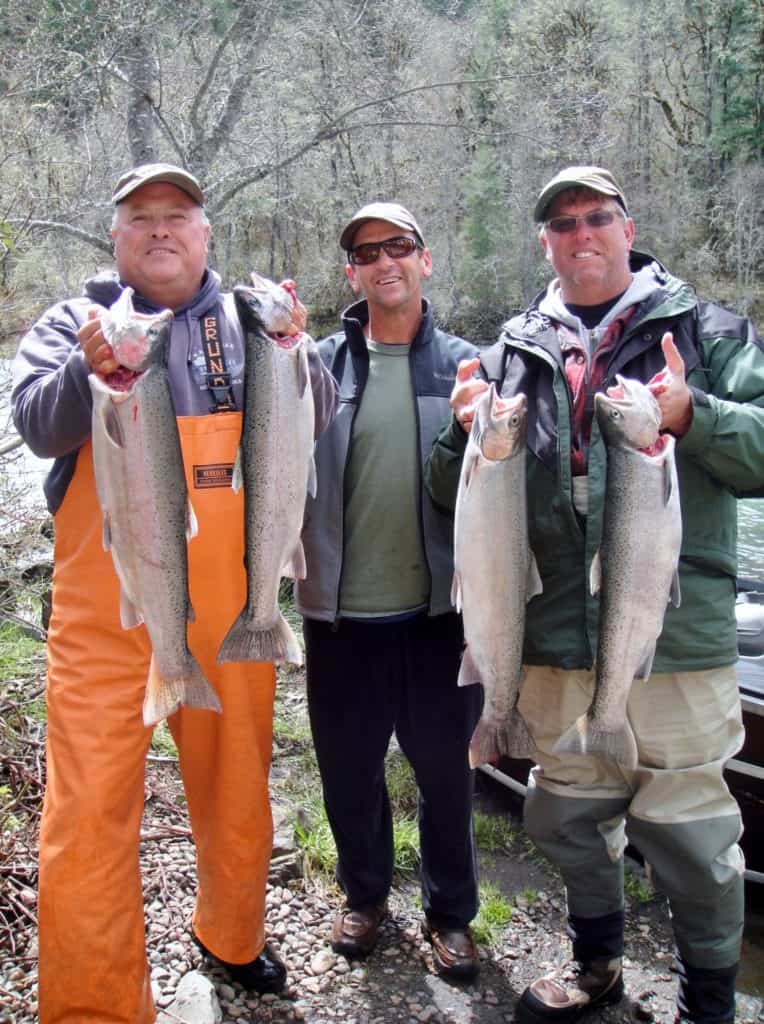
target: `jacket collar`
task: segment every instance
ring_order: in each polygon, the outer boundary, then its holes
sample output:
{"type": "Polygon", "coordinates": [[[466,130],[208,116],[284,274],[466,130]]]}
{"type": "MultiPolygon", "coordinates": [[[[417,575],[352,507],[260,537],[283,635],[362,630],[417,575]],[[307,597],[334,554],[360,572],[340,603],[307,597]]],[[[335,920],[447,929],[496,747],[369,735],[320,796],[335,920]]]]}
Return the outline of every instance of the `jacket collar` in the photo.
{"type": "MultiPolygon", "coordinates": [[[[189,302],[173,311],[176,316],[187,312],[194,316],[199,317],[208,312],[218,302],[221,280],[217,273],[207,268],[204,273],[199,291],[189,302]]],[[[125,285],[120,279],[116,271],[105,271],[89,279],[85,285],[85,296],[108,309],[119,297],[125,285]]],[[[157,312],[160,308],[152,305],[137,293],[135,299],[135,308],[141,312],[157,312]]]]}
{"type": "MultiPolygon", "coordinates": [[[[368,305],[366,300],[361,300],[348,307],[342,314],[342,322],[346,337],[351,351],[366,351],[366,341],[363,330],[369,319],[368,305]]],[[[412,343],[412,350],[431,343],[434,328],[430,303],[427,299],[422,299],[422,315],[417,333],[412,343]]]]}

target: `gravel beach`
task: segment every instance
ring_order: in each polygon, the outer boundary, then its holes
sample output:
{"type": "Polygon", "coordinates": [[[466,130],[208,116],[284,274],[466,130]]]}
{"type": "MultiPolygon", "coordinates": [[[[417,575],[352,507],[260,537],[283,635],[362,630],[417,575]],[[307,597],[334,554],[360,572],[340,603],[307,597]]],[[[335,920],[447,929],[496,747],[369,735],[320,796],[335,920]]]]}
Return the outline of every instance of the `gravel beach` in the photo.
{"type": "MultiPolygon", "coordinates": [[[[376,951],[364,961],[348,961],[332,952],[329,943],[332,915],[342,902],[338,889],[326,874],[313,870],[295,842],[294,821],[299,818],[308,829],[299,793],[319,794],[317,775],[311,775],[311,756],[300,673],[288,670],[280,675],[272,780],[276,840],[267,903],[267,930],[270,942],[287,963],[289,977],[287,990],[280,996],[251,996],[203,958],[191,941],[189,927],[195,882],[194,855],[183,804],[182,790],[172,752],[153,752],[146,775],[146,805],[141,852],[149,955],[160,1024],[184,1020],[171,1009],[180,980],[191,971],[199,971],[213,982],[224,1022],[308,1022],[312,1024],[509,1024],[514,1018],[514,1007],[525,985],[542,971],[564,962],[569,950],[564,925],[564,898],[559,877],[537,854],[522,834],[518,806],[481,774],[474,806],[481,814],[514,821],[510,839],[498,848],[480,851],[481,883],[493,883],[508,903],[512,916],[489,945],[481,945],[482,970],[476,983],[461,987],[445,983],[434,973],[429,945],[421,938],[418,884],[414,876],[397,880],[376,951]]],[[[658,895],[644,901],[643,871],[635,862],[629,869],[640,895],[630,897],[625,968],[627,995],[619,1006],[591,1014],[590,1020],[616,1024],[637,1020],[667,1024],[673,1020],[672,944],[665,903],[658,895]]],[[[34,876],[8,889],[7,874],[0,876],[0,902],[10,900],[16,923],[12,940],[0,939],[0,1024],[32,1024],[36,1019],[36,949],[34,876]]],[[[761,904],[747,927],[745,957],[738,991],[738,1024],[764,1023],[764,916],[761,904]]],[[[16,859],[33,856],[34,837],[17,838],[16,859]]]]}

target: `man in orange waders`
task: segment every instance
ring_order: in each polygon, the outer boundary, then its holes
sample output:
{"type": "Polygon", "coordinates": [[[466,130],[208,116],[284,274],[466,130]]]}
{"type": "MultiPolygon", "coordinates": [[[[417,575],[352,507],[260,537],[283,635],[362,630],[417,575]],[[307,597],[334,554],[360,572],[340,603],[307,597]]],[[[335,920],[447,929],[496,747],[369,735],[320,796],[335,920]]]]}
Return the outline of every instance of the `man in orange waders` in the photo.
{"type": "MultiPolygon", "coordinates": [[[[47,782],[40,837],[39,904],[39,1017],[41,1024],[112,1022],[147,1024],[155,1019],[145,947],[139,857],[139,834],[144,792],[144,761],[152,737],[141,716],[151,651],[145,626],[125,631],[120,625],[118,580],[102,541],[102,518],[94,487],[89,373],[108,375],[119,367],[102,333],[99,315],[130,285],[138,311],[174,310],[168,369],[190,497],[200,529],[189,548],[189,589],[196,620],[187,629],[190,648],[221,699],[222,714],[183,707],[168,720],[178,748],[197,856],[198,890],[192,925],[197,944],[248,990],[277,993],[285,985],[286,968],[264,942],[264,909],[272,830],[268,788],[275,675],[269,663],[214,663],[220,642],[245,601],[243,500],[219,469],[233,464],[241,430],[243,337],[231,294],[221,292],[220,277],[205,265],[210,231],[200,185],[191,174],[170,164],[150,164],[131,169],[116,183],[113,227],[116,269],[87,281],[83,296],[58,304],[43,315],[22,340],[14,365],[13,411],[17,429],[35,454],[55,459],[44,489],[56,523],[53,607],[48,639],[48,707],[47,782]],[[223,380],[208,373],[202,332],[218,337],[226,361],[223,380]]],[[[312,343],[309,357],[318,435],[333,416],[335,388],[312,343]]]]}

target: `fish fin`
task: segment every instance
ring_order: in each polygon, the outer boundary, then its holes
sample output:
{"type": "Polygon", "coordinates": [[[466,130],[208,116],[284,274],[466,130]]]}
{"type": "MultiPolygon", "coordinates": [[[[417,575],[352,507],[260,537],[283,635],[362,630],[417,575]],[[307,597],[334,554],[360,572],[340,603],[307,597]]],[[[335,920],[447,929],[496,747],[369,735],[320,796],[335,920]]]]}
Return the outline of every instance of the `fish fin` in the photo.
{"type": "Polygon", "coordinates": [[[125,438],[123,429],[119,418],[110,401],[103,404],[102,409],[102,420],[106,437],[117,447],[121,449],[125,448],[125,438]]]}
{"type": "Polygon", "coordinates": [[[585,754],[588,732],[588,715],[585,713],[576,720],[560,737],[553,746],[552,753],[585,754]]]}
{"type": "Polygon", "coordinates": [[[311,455],[308,472],[307,493],[313,498],[315,498],[317,491],[317,474],[316,470],[315,459],[313,455],[311,455]]]}
{"type": "Polygon", "coordinates": [[[645,681],[649,678],[651,672],[655,651],[656,642],[652,642],[647,646],[643,652],[637,669],[633,678],[645,681]]]}
{"type": "Polygon", "coordinates": [[[672,577],[669,599],[670,603],[675,607],[679,607],[681,603],[681,595],[678,571],[675,571],[672,577]]]}
{"type": "Polygon", "coordinates": [[[105,511],[103,515],[102,538],[103,549],[108,552],[111,548],[112,543],[111,526],[111,518],[105,511]]]}
{"type": "Polygon", "coordinates": [[[635,735],[627,719],[616,730],[605,730],[586,712],[562,735],[553,748],[553,753],[569,753],[600,757],[617,763],[628,769],[636,769],[638,762],[638,753],[635,735]]]}
{"type": "Polygon", "coordinates": [[[498,721],[490,717],[481,717],[473,733],[469,747],[469,761],[471,769],[486,763],[496,763],[502,755],[513,757],[530,757],[536,750],[536,745],[519,710],[515,707],[506,719],[498,721]]]}
{"type": "Polygon", "coordinates": [[[461,576],[459,572],[455,571],[452,579],[452,583],[450,599],[457,612],[461,612],[462,608],[462,587],[461,576]]]}
{"type": "Polygon", "coordinates": [[[595,554],[590,567],[590,592],[593,597],[601,591],[602,575],[600,553],[599,548],[595,554]]]}
{"type": "Polygon", "coordinates": [[[206,678],[196,659],[189,650],[183,674],[179,678],[170,680],[162,678],[156,665],[155,658],[152,657],[143,705],[143,717],[144,725],[151,726],[169,717],[182,706],[222,712],[222,707],[219,697],[206,678]]]}
{"type": "Polygon", "coordinates": [[[294,579],[305,579],[307,575],[307,567],[304,549],[301,538],[297,543],[294,550],[282,569],[281,575],[294,579]]]}
{"type": "Polygon", "coordinates": [[[189,541],[198,535],[199,529],[198,522],[190,497],[187,497],[185,516],[186,523],[185,530],[186,540],[189,541]]]}
{"type": "Polygon", "coordinates": [[[516,705],[511,712],[505,727],[500,737],[500,752],[510,757],[521,758],[531,757],[536,751],[536,744],[531,734],[527,724],[516,705]]]}
{"type": "Polygon", "coordinates": [[[470,768],[475,768],[487,763],[496,763],[500,756],[497,724],[489,719],[480,718],[476,726],[469,744],[469,760],[470,768]]]}
{"type": "Polygon", "coordinates": [[[478,667],[473,658],[470,647],[466,646],[463,652],[457,682],[457,686],[467,686],[481,683],[481,675],[478,667]]]}
{"type": "Polygon", "coordinates": [[[240,446],[237,450],[232,472],[232,480],[231,487],[237,495],[242,488],[244,482],[242,460],[242,450],[240,446]]]}
{"type": "Polygon", "coordinates": [[[142,616],[124,590],[120,587],[120,620],[122,628],[126,630],[134,628],[142,624],[144,620],[142,616]]]}
{"type": "Polygon", "coordinates": [[[300,350],[297,361],[297,371],[298,393],[301,399],[310,385],[310,377],[308,364],[307,351],[306,347],[303,345],[300,350]]]}
{"type": "Polygon", "coordinates": [[[668,505],[672,495],[673,489],[673,478],[671,462],[666,458],[662,462],[663,472],[663,500],[664,506],[668,505]]]}
{"type": "Polygon", "coordinates": [[[303,654],[299,642],[288,623],[279,611],[275,622],[270,626],[260,629],[251,625],[246,605],[221,644],[216,660],[218,664],[231,661],[255,661],[272,662],[277,665],[287,662],[300,666],[303,664],[303,654]]]}
{"type": "Polygon", "coordinates": [[[465,456],[464,462],[462,468],[462,479],[465,490],[469,488],[473,474],[477,465],[479,458],[479,452],[476,450],[465,456]]]}
{"type": "Polygon", "coordinates": [[[543,587],[537,563],[534,554],[529,552],[528,569],[526,591],[526,602],[530,601],[533,597],[543,592],[543,587]]]}

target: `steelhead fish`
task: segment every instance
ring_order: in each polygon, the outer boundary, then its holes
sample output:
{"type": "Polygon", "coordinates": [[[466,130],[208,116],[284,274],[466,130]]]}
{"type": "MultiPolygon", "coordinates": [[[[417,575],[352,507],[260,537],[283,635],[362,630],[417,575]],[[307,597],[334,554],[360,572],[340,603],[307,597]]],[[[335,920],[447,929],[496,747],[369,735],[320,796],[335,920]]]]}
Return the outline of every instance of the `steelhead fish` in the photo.
{"type": "Polygon", "coordinates": [[[682,530],[679,491],[675,461],[675,440],[671,435],[659,435],[660,409],[649,389],[641,382],[617,376],[617,387],[595,395],[596,417],[607,448],[607,470],[602,539],[590,569],[590,593],[600,595],[599,630],[596,663],[595,693],[589,708],[557,742],[556,751],[602,756],[633,770],[638,764],[637,744],[627,717],[627,703],[633,679],[646,680],[650,675],[655,649],[669,601],[677,607],[680,601],[678,567],[682,530]]]}
{"type": "Polygon", "coordinates": [[[286,288],[252,274],[253,287],[234,287],[236,306],[245,334],[245,370],[242,439],[234,468],[233,486],[236,491],[244,487],[247,594],[246,604],[221,644],[216,661],[271,661],[277,664],[288,661],[301,666],[304,657],[298,640],[278,607],[280,577],[305,578],[306,566],[301,535],[306,494],[315,495],[316,475],[314,460],[314,410],[307,355],[307,334],[287,334],[296,300],[286,288]]]}
{"type": "MultiPolygon", "coordinates": [[[[187,621],[194,618],[188,595],[187,541],[197,533],[197,523],[187,495],[179,437],[171,398],[166,365],[172,313],[168,310],[145,320],[145,339],[133,339],[143,356],[130,371],[124,368],[105,378],[90,373],[89,380],[93,400],[92,438],[96,488],[103,515],[103,544],[110,553],[120,584],[120,617],[124,629],[146,624],[153,652],[143,709],[144,724],[153,725],[184,705],[221,711],[220,701],[187,646],[187,621]]],[[[123,318],[131,307],[129,300],[110,315],[123,318]]]]}
{"type": "Polygon", "coordinates": [[[130,370],[138,371],[144,368],[157,333],[163,331],[167,317],[154,314],[143,314],[135,310],[133,304],[134,289],[126,286],[114,304],[101,315],[101,331],[113,350],[115,360],[130,370]]]}
{"type": "Polygon", "coordinates": [[[495,760],[502,754],[517,757],[527,756],[536,748],[517,704],[523,677],[522,654],[526,603],[543,589],[528,538],[525,471],[527,400],[523,393],[507,399],[498,398],[493,383],[478,401],[462,467],[455,511],[455,569],[451,601],[463,615],[466,646],[458,678],[459,685],[481,683],[484,689],[484,708],[470,743],[469,756],[471,767],[495,760]]]}

